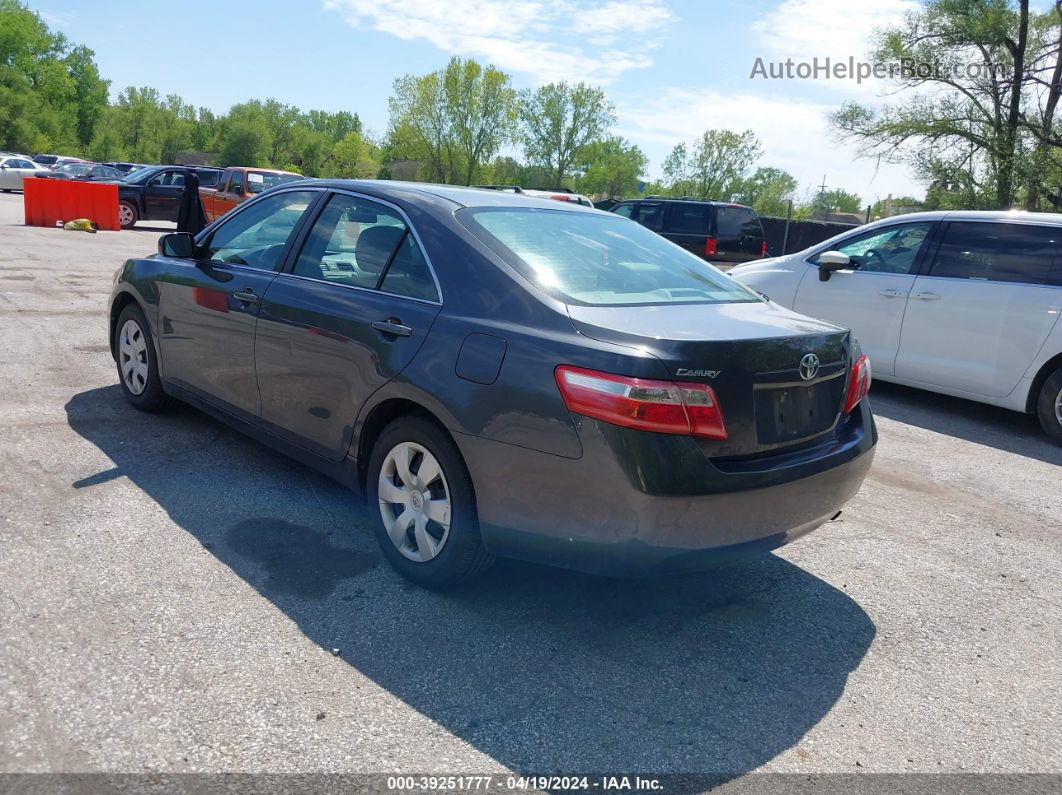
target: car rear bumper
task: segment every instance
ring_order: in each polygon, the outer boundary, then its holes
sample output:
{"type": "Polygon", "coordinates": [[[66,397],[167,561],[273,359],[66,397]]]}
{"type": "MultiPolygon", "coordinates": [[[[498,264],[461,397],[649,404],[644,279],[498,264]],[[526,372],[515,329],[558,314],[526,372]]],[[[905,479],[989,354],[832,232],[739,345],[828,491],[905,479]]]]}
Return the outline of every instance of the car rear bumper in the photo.
{"type": "Polygon", "coordinates": [[[808,533],[832,518],[858,490],[872,463],[877,434],[866,402],[831,440],[811,448],[760,460],[713,463],[706,458],[694,439],[626,430],[581,417],[578,423],[584,454],[580,459],[566,459],[476,437],[457,436],[476,486],[477,504],[485,545],[499,555],[614,576],[637,576],[700,569],[723,557],[767,552],[808,533]]]}

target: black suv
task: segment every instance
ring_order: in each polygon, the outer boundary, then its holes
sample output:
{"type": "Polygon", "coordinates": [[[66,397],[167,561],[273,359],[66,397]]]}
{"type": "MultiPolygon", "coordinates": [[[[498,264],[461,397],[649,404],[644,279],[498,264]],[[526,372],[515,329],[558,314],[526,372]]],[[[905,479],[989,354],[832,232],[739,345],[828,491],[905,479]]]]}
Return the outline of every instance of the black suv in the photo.
{"type": "Polygon", "coordinates": [[[621,202],[610,211],[633,220],[703,258],[715,262],[742,263],[766,256],[766,241],[759,218],[752,208],[732,203],[650,197],[640,200],[621,202]]]}

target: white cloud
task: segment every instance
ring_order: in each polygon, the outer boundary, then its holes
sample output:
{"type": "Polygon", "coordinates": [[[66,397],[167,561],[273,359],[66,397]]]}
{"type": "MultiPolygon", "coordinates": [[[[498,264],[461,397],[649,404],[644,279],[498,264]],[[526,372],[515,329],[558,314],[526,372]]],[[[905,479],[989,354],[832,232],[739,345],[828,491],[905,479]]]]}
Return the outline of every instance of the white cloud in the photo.
{"type": "Polygon", "coordinates": [[[619,109],[619,132],[646,147],[665,153],[681,141],[691,142],[708,129],[752,130],[763,144],[764,154],[758,165],[782,168],[797,178],[802,192],[820,184],[824,175],[828,186],[858,193],[866,204],[890,193],[921,195],[925,190],[911,179],[906,168],[859,159],[853,149],[837,144],[827,128],[827,116],[837,106],[790,99],[778,99],[744,93],[725,93],[710,89],[690,90],[670,88],[653,99],[635,104],[623,104],[619,109]]]}
{"type": "MultiPolygon", "coordinates": [[[[758,18],[751,26],[754,40],[764,56],[780,61],[790,58],[795,62],[810,62],[815,58],[846,62],[850,56],[857,61],[868,61],[875,33],[881,29],[898,25],[906,13],[919,7],[917,0],[799,0],[785,0],[778,7],[758,18]]],[[[870,90],[881,90],[886,86],[879,80],[872,79],[861,86],[854,80],[817,80],[816,84],[852,93],[864,93],[870,90]]]]}
{"type": "Polygon", "coordinates": [[[355,29],[364,26],[406,40],[422,39],[451,54],[482,58],[505,70],[525,74],[540,83],[562,80],[608,84],[625,72],[652,65],[651,52],[673,17],[663,0],[447,0],[324,0],[324,8],[339,12],[355,29]]]}

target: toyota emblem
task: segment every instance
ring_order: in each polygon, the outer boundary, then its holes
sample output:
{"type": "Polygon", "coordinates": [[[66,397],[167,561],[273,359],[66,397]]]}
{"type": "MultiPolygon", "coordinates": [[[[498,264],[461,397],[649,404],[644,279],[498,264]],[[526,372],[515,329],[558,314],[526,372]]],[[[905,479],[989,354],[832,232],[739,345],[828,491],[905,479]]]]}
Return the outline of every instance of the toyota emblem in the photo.
{"type": "Polygon", "coordinates": [[[801,378],[806,381],[809,381],[815,377],[819,369],[820,363],[818,356],[813,353],[807,353],[801,358],[799,366],[799,373],[801,378]]]}

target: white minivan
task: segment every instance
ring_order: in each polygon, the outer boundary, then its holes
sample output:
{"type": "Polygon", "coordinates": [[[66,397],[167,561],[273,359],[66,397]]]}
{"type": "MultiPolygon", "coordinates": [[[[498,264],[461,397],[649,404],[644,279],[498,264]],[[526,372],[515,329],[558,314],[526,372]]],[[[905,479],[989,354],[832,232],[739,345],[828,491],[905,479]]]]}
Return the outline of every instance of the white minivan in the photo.
{"type": "Polygon", "coordinates": [[[875,378],[1036,414],[1048,435],[1062,442],[1062,214],[959,211],[918,213],[885,219],[845,233],[800,252],[738,266],[729,272],[735,279],[795,311],[848,326],[870,358],[875,378]]]}

